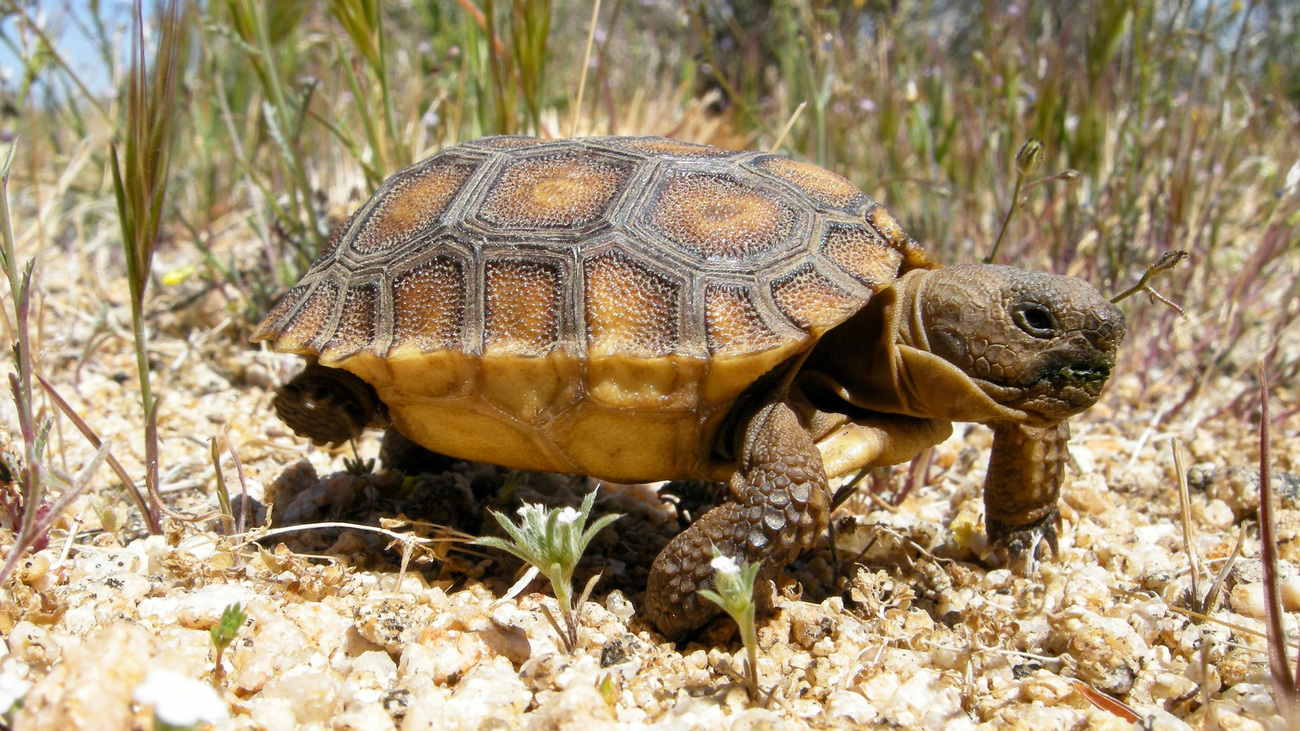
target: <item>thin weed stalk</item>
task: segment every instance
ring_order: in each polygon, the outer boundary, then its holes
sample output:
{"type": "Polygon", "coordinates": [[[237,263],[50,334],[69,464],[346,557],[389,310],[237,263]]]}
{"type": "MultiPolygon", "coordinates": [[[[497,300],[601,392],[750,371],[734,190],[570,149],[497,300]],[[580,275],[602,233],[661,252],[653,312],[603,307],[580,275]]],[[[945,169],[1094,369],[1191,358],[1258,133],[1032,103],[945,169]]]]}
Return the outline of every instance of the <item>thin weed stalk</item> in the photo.
{"type": "Polygon", "coordinates": [[[32,365],[29,326],[31,287],[35,259],[20,267],[15,250],[8,200],[10,174],[17,143],[10,145],[0,173],[0,259],[8,278],[15,316],[13,329],[14,337],[13,350],[16,372],[10,374],[9,379],[23,442],[23,465],[6,465],[8,473],[17,480],[21,494],[15,498],[21,502],[21,515],[12,515],[18,526],[15,544],[0,571],[0,584],[7,580],[21,556],[38,543],[42,535],[37,529],[38,516],[44,496],[45,486],[41,463],[43,442],[49,426],[36,423],[32,394],[32,365]]]}
{"type": "Polygon", "coordinates": [[[111,165],[123,244],[125,248],[135,350],[145,421],[145,484],[150,496],[149,521],[151,528],[158,523],[160,513],[157,418],[159,405],[152,391],[144,310],[145,298],[161,224],[178,111],[176,102],[180,65],[186,51],[189,14],[177,0],[171,0],[160,14],[160,37],[151,72],[145,60],[144,23],[141,2],[135,3],[132,58],[128,81],[123,154],[119,157],[117,144],[111,149],[111,165]]]}
{"type": "Polygon", "coordinates": [[[262,106],[261,111],[266,130],[278,152],[284,170],[289,209],[282,220],[303,238],[307,250],[298,252],[304,268],[324,244],[324,232],[315,208],[311,201],[311,187],[304,161],[296,145],[298,126],[302,113],[292,108],[282,77],[277,55],[268,26],[266,11],[284,4],[265,5],[249,0],[227,0],[227,8],[241,47],[250,59],[267,100],[262,106]]]}
{"type": "Polygon", "coordinates": [[[1041,166],[1044,155],[1043,143],[1036,139],[1029,139],[1020,149],[1015,158],[1016,166],[1016,176],[1012,199],[1005,216],[997,238],[990,252],[982,262],[989,265],[996,260],[996,256],[1002,243],[1012,218],[1021,205],[1021,192],[1025,185],[1026,178],[1034,173],[1041,166]]]}
{"type": "Polygon", "coordinates": [[[1266,370],[1262,362],[1259,367],[1260,387],[1260,456],[1259,460],[1260,494],[1259,517],[1265,600],[1264,604],[1268,642],[1270,675],[1273,686],[1273,695],[1279,711],[1294,727],[1300,719],[1300,654],[1297,655],[1297,666],[1294,673],[1287,658],[1287,641],[1282,622],[1284,612],[1278,585],[1279,563],[1274,496],[1272,483],[1269,429],[1268,382],[1266,370]]]}
{"type": "MultiPolygon", "coordinates": [[[[370,145],[378,162],[372,169],[372,188],[396,169],[407,165],[412,161],[413,153],[399,130],[391,90],[389,58],[381,4],[378,0],[330,0],[328,7],[335,20],[345,31],[353,49],[359,53],[378,84],[382,126],[375,124],[372,115],[366,114],[361,115],[370,145]]],[[[357,99],[364,99],[361,81],[354,67],[348,63],[348,76],[357,99]]]]}

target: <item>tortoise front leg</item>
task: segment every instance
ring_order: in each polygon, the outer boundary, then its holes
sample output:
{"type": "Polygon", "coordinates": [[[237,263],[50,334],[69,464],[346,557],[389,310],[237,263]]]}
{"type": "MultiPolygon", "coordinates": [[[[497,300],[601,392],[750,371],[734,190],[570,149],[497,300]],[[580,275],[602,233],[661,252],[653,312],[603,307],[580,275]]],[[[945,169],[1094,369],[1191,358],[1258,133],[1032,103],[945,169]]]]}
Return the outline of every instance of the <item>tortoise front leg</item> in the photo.
{"type": "Polygon", "coordinates": [[[1063,479],[1069,433],[1068,423],[1063,421],[1055,425],[1041,428],[1011,423],[993,424],[994,441],[984,489],[987,531],[990,539],[997,545],[1007,548],[1014,557],[1031,549],[1036,553],[1040,539],[1045,539],[1054,554],[1058,553],[1056,526],[1059,519],[1057,503],[1063,479]]]}
{"type": "Polygon", "coordinates": [[[748,422],[740,452],[740,466],[728,485],[725,502],[710,510],[666,546],[652,565],[646,596],[646,615],[665,636],[674,638],[701,626],[722,610],[698,596],[698,588],[713,588],[712,546],[733,559],[761,563],[758,582],[770,580],[826,529],[829,515],[829,491],[820,453],[793,410],[783,401],[761,408],[748,422]]]}

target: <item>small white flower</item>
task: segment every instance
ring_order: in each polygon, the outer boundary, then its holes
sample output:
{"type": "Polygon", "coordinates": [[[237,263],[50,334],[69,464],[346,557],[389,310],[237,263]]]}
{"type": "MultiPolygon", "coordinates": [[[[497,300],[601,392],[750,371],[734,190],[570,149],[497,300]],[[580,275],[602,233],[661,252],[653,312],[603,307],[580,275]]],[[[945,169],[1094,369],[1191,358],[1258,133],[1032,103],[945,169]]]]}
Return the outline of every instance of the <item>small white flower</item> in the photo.
{"type": "Polygon", "coordinates": [[[735,575],[740,574],[740,568],[734,559],[725,555],[719,555],[712,559],[711,564],[714,570],[722,574],[735,575]]]}
{"type": "Polygon", "coordinates": [[[517,514],[522,517],[527,517],[531,514],[543,514],[544,512],[543,506],[539,504],[532,504],[525,502],[517,510],[517,514]]]}
{"type": "Polygon", "coordinates": [[[151,670],[141,684],[136,687],[132,695],[134,701],[142,705],[154,706],[155,717],[166,724],[183,727],[193,726],[201,722],[215,724],[228,720],[229,712],[221,697],[211,685],[167,670],[151,670]]]}
{"type": "Polygon", "coordinates": [[[565,507],[560,510],[557,516],[557,522],[561,524],[573,524],[580,516],[579,512],[570,507],[565,507]]]}
{"type": "Polygon", "coordinates": [[[33,684],[8,672],[0,676],[0,714],[6,713],[25,696],[33,684]]]}

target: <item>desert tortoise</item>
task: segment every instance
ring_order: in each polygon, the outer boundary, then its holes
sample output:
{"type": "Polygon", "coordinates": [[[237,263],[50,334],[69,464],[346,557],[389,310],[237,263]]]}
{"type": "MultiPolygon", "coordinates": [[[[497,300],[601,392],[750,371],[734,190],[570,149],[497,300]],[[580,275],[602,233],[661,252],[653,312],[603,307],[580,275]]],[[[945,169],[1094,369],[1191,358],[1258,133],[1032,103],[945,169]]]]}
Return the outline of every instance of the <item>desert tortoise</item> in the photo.
{"type": "Polygon", "coordinates": [[[1000,266],[937,266],[880,206],[839,175],[776,154],[741,152],[653,137],[556,140],[495,136],[453,146],[392,176],[336,234],[307,274],[271,309],[252,338],[310,361],[305,371],[278,391],[274,408],[296,433],[322,443],[342,443],[368,426],[387,426],[433,452],[529,470],[583,474],[623,483],[689,478],[727,481],[725,498],[664,548],[651,569],[645,611],[666,636],[679,636],[717,612],[695,592],[711,583],[711,543],[732,557],[764,562],[760,578],[772,578],[828,526],[828,479],[867,466],[900,463],[950,435],[952,421],[988,423],[996,435],[984,493],[989,537],[1018,551],[1054,539],[1068,419],[1098,399],[1126,330],[1123,315],[1083,280],[1000,266]]]}

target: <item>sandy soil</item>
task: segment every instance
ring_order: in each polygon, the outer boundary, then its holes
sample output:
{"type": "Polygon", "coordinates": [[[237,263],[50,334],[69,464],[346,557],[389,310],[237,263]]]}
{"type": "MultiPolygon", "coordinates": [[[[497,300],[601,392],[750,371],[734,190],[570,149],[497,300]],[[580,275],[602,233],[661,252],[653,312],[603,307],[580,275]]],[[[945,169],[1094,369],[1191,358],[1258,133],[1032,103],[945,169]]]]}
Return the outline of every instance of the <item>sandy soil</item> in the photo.
{"type": "MultiPolygon", "coordinates": [[[[1147,728],[1284,728],[1269,692],[1258,534],[1258,397],[1249,373],[1209,381],[1199,396],[1182,403],[1191,384],[1163,377],[1133,351],[1098,406],[1074,422],[1059,554],[1027,576],[1001,566],[983,540],[980,489],[991,438],[984,427],[963,428],[936,450],[924,478],[897,507],[888,504],[909,478],[906,464],[880,479],[878,498],[855,497],[835,515],[835,553],[826,539],[791,566],[776,589],[776,610],[760,618],[759,682],[768,698],[751,704],[742,687],[743,650],[733,623],[722,618],[680,647],[666,642],[641,618],[645,577],[653,556],[680,527],[678,508],[648,486],[601,486],[595,512],[625,515],[597,538],[578,571],[579,585],[598,572],[603,576],[583,611],[579,651],[568,655],[539,607],[555,605],[544,580],[502,601],[522,566],[499,552],[462,545],[463,536],[495,531],[489,507],[512,513],[518,500],[575,506],[593,485],[580,478],[529,474],[509,501],[499,498],[505,470],[458,462],[445,474],[415,477],[383,472],[355,478],[342,470],[352,450],[321,451],[290,435],[269,410],[270,394],[299,364],[248,345],[222,294],[193,280],[154,289],[151,352],[161,409],[163,486],[169,506],[194,516],[217,508],[209,439],[236,450],[256,519],[271,505],[275,535],[225,535],[213,521],[169,521],[165,536],[148,536],[105,468],[0,596],[0,703],[23,699],[13,718],[19,728],[149,727],[156,708],[140,688],[166,681],[165,670],[196,683],[164,686],[163,697],[195,712],[216,692],[216,728],[764,728],[889,727],[1127,728],[1129,711],[1147,728]],[[208,630],[234,601],[248,618],[217,668],[208,630]],[[1190,481],[1189,535],[1184,533],[1170,438],[1182,439],[1190,481]],[[403,569],[403,542],[359,527],[384,525],[415,544],[403,569]],[[1230,562],[1206,616],[1192,612],[1230,562]]],[[[94,280],[94,257],[46,257],[39,264],[41,369],[135,476],[141,474],[142,429],[123,282],[94,280]]],[[[1278,475],[1285,626],[1293,634],[1300,605],[1300,422],[1300,394],[1286,383],[1273,390],[1275,469],[1278,475]]],[[[54,467],[74,474],[94,453],[73,428],[61,420],[49,449],[54,467]]],[[[179,269],[191,253],[163,252],[158,271],[179,269]]],[[[236,494],[242,481],[225,453],[224,478],[236,494]]],[[[358,445],[364,457],[379,451],[373,435],[358,445]]],[[[0,413],[15,434],[11,402],[0,413]]]]}

